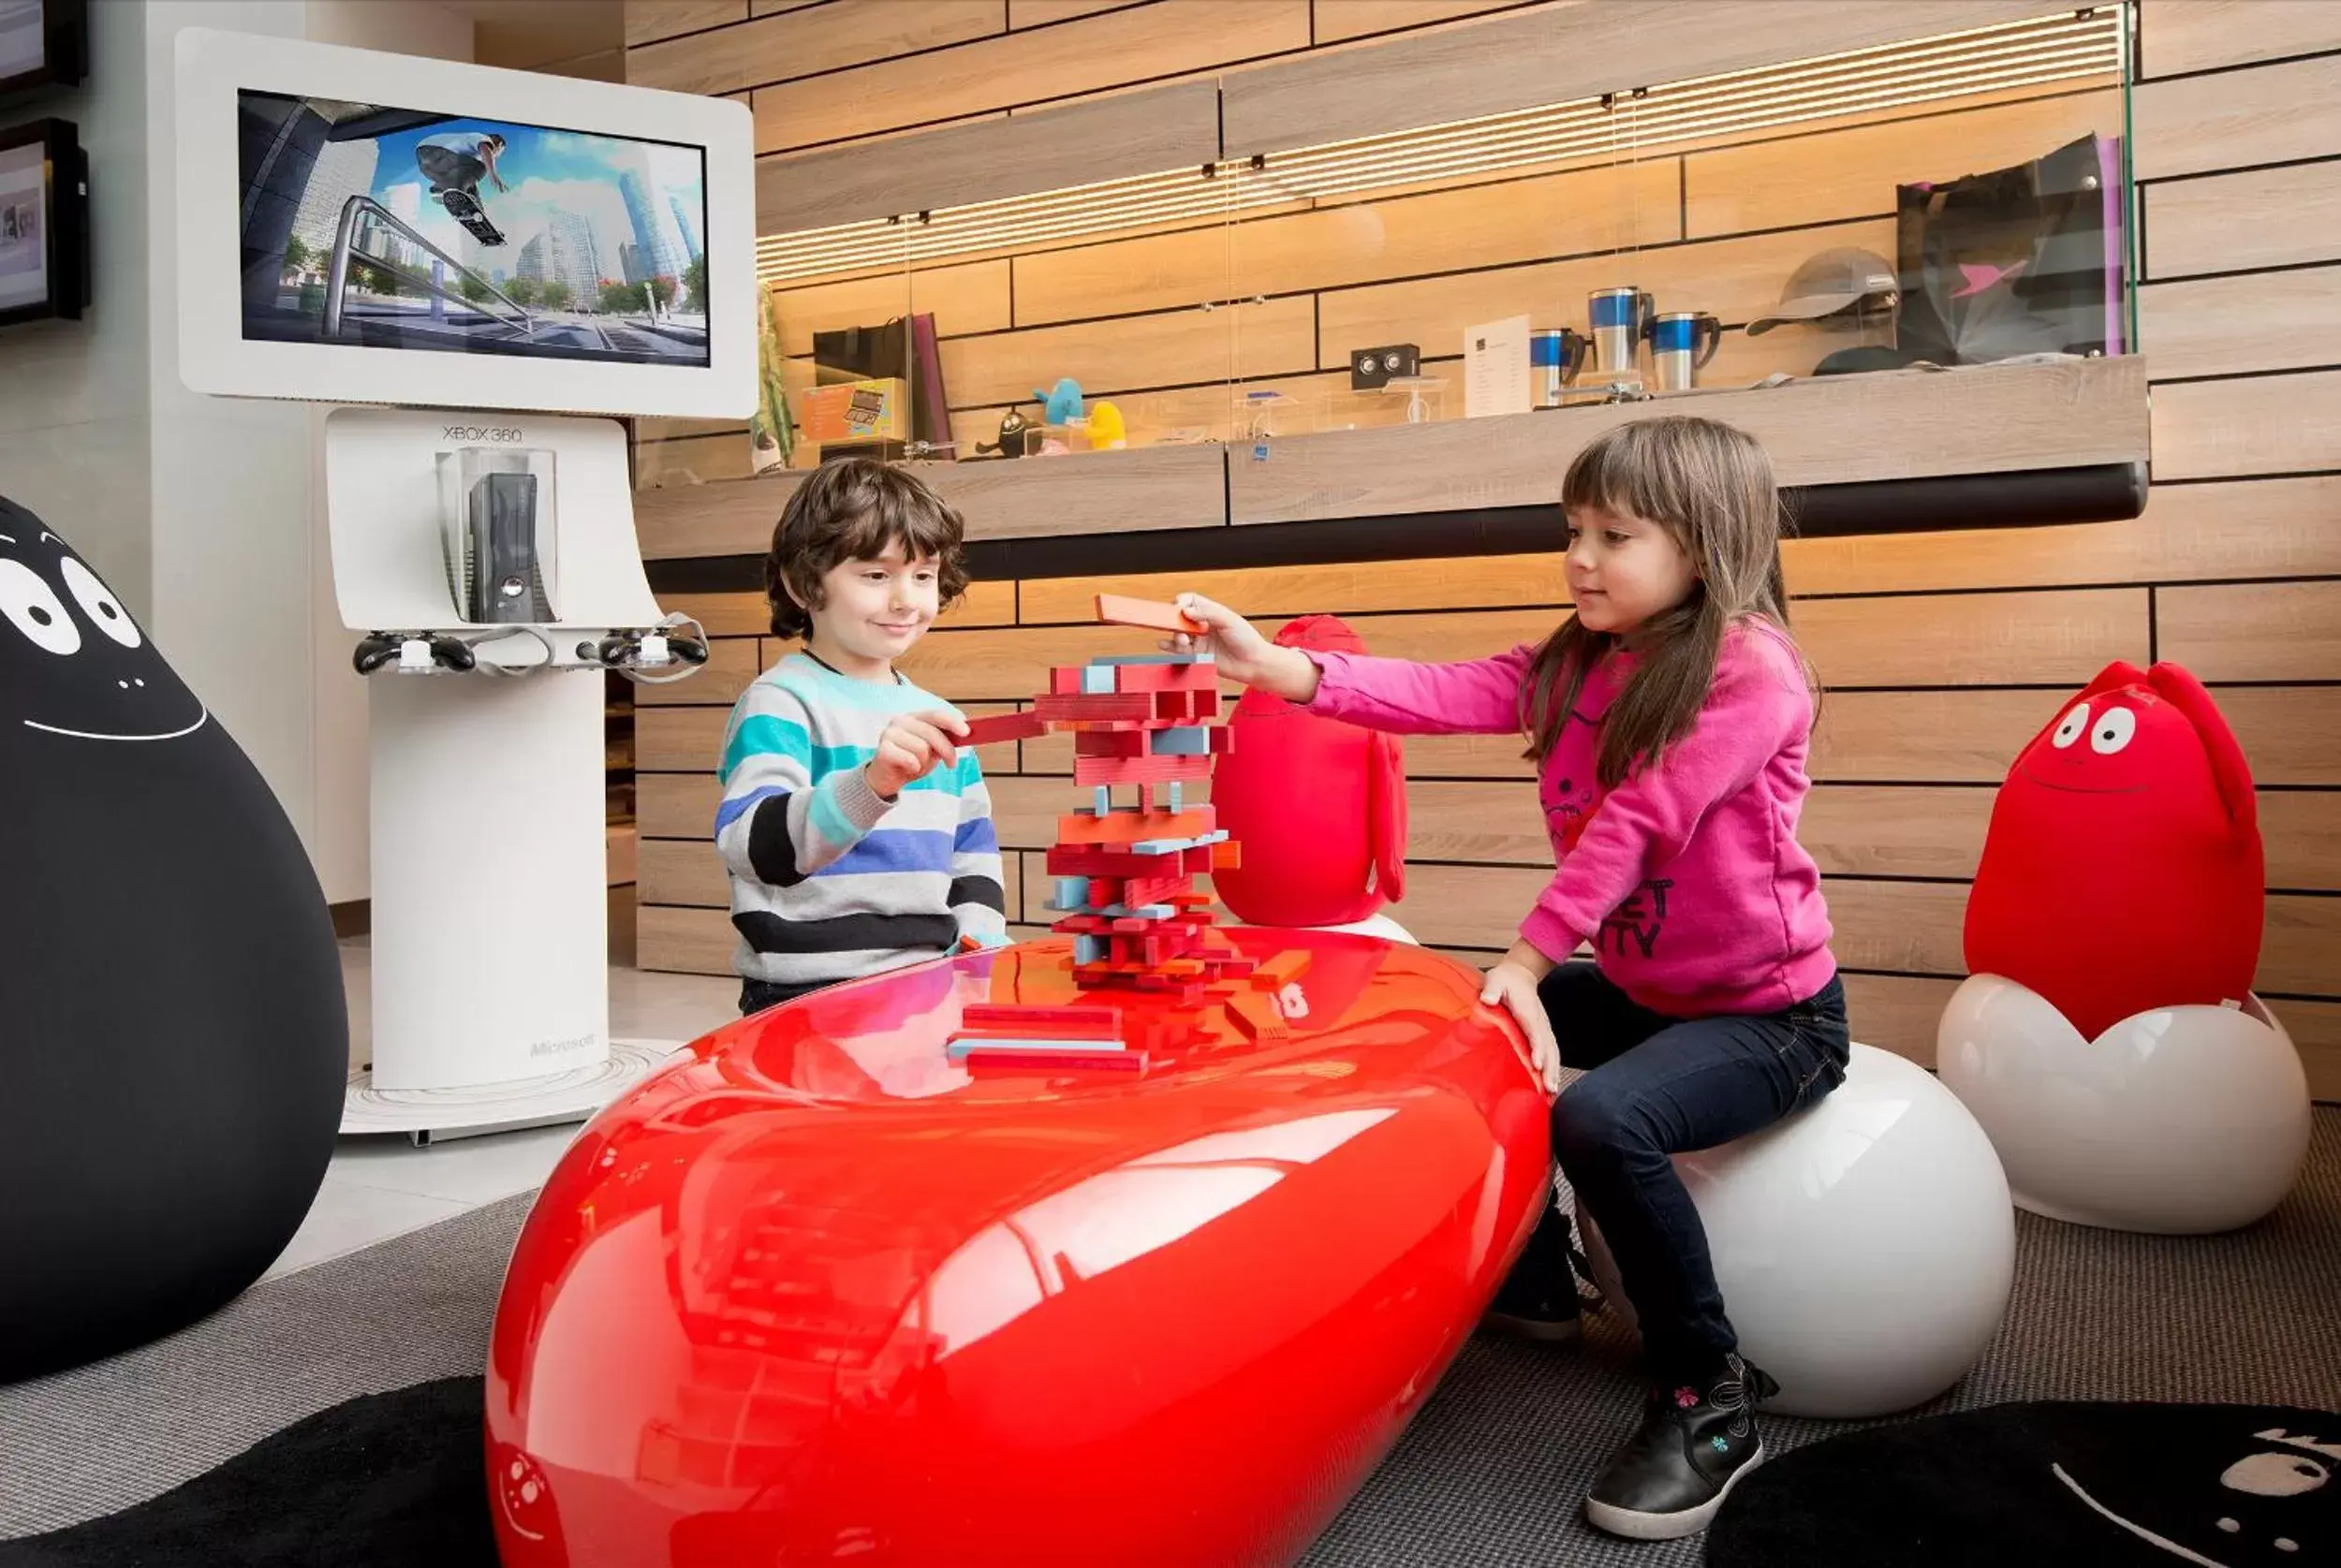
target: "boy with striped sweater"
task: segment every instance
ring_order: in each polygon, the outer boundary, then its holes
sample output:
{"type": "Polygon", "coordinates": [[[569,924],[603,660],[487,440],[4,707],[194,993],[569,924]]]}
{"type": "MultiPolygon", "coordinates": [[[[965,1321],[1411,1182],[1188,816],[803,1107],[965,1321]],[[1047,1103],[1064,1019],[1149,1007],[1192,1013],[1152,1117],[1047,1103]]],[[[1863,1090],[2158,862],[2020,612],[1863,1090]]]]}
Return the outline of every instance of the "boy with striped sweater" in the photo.
{"type": "Polygon", "coordinates": [[[754,1013],[827,985],[952,953],[964,939],[988,946],[1006,943],[1001,859],[986,789],[961,716],[893,667],[965,587],[962,519],[913,476],[863,459],[828,462],[802,480],[782,512],[765,568],[773,635],[804,642],[753,682],[735,705],[725,736],[715,840],[729,872],[743,1014],[754,1013]]]}

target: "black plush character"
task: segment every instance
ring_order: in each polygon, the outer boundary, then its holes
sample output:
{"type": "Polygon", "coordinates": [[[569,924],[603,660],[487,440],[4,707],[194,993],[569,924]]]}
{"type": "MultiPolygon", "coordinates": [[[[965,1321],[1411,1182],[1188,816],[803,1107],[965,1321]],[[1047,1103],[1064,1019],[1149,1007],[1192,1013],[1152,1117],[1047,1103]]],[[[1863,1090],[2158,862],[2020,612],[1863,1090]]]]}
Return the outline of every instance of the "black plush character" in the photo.
{"type": "Polygon", "coordinates": [[[2010,1568],[2010,1564],[2084,1563],[2093,1568],[2298,1568],[2341,1561],[2341,1414],[2298,1407],[2141,1402],[2039,1402],[2003,1405],[1846,1433],[1788,1453],[1735,1488],[1705,1544],[1709,1568],[1873,1568],[1885,1563],[1937,1568],[2010,1568]]]}
{"type": "Polygon", "coordinates": [[[283,1249],[311,1205],[333,1146],[347,1072],[347,1018],[330,914],[302,846],[261,777],[96,574],[34,514],[0,498],[0,1383],[66,1367],[152,1339],[204,1315],[250,1284],[283,1249]]]}

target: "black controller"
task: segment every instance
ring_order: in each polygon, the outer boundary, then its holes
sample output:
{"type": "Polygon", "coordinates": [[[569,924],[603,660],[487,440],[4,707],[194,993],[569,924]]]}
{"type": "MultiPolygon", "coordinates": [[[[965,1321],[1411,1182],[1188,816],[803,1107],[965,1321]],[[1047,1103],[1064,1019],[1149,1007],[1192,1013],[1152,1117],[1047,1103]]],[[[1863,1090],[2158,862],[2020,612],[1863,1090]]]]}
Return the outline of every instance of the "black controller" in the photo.
{"type": "Polygon", "coordinates": [[[407,642],[426,641],[434,664],[453,672],[468,672],[477,666],[477,655],[470,646],[453,636],[408,636],[375,631],[361,640],[353,652],[353,667],[363,677],[398,662],[407,642]]]}

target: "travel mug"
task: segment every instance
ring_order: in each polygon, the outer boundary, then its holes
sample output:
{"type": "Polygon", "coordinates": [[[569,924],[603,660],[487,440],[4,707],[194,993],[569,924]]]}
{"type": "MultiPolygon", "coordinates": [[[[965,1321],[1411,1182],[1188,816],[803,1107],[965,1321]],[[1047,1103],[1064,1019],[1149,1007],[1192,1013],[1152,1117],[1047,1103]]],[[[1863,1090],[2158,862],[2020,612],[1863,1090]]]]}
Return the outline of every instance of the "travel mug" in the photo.
{"type": "Polygon", "coordinates": [[[1563,388],[1576,378],[1591,346],[1588,339],[1569,328],[1536,330],[1530,337],[1530,362],[1532,370],[1532,402],[1536,407],[1559,407],[1563,388]]]}
{"type": "Polygon", "coordinates": [[[1638,342],[1656,304],[1650,294],[1632,287],[1597,290],[1589,295],[1589,314],[1596,371],[1607,374],[1635,370],[1638,342]]]}
{"type": "Polygon", "coordinates": [[[1657,388],[1668,391],[1690,389],[1696,383],[1696,372],[1710,361],[1719,346],[1720,323],[1717,317],[1708,313],[1677,312],[1658,315],[1651,319],[1645,331],[1652,344],[1654,371],[1657,388]]]}

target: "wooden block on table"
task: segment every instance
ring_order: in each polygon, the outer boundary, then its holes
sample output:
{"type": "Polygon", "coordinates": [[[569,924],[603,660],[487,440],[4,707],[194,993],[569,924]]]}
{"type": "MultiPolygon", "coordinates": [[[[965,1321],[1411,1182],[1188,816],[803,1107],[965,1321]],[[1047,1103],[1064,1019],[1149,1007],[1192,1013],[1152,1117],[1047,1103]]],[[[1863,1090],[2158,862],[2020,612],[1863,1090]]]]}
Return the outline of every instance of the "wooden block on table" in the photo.
{"type": "Polygon", "coordinates": [[[1253,987],[1265,990],[1278,990],[1305,974],[1311,964],[1312,955],[1305,950],[1292,948],[1259,964],[1251,973],[1250,980],[1253,987]]]}

